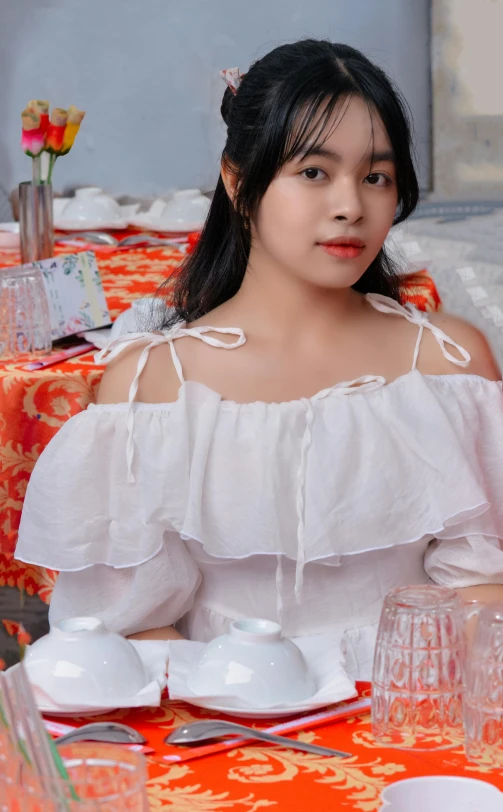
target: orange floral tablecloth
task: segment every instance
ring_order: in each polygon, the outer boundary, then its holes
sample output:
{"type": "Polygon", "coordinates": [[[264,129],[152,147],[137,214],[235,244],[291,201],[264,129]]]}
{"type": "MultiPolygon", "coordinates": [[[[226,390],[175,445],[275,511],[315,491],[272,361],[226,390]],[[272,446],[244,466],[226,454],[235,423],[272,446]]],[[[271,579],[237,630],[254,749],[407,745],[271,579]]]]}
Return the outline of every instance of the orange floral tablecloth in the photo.
{"type": "MultiPolygon", "coordinates": [[[[94,402],[104,368],[94,365],[92,352],[39,371],[25,372],[13,363],[0,364],[0,585],[23,587],[29,595],[37,593],[48,604],[57,573],[16,562],[13,558],[24,497],[30,474],[39,455],[64,422],[94,402]]],[[[165,279],[173,275],[183,255],[171,247],[118,250],[106,246],[95,249],[111,316],[115,318],[137,298],[152,294],[165,279]]],[[[441,303],[433,281],[425,270],[403,278],[404,297],[423,310],[437,310],[441,303]]],[[[0,252],[0,268],[19,264],[19,257],[12,252],[0,252]]],[[[69,253],[67,247],[56,253],[69,253]]]]}
{"type": "MultiPolygon", "coordinates": [[[[353,758],[343,759],[318,756],[260,744],[250,745],[178,764],[163,762],[161,756],[181,751],[163,744],[163,739],[175,726],[192,721],[218,715],[175,701],[164,701],[159,708],[113,712],[98,719],[119,721],[131,725],[142,732],[155,752],[148,756],[149,774],[147,789],[151,810],[169,809],[173,812],[255,812],[266,809],[290,812],[331,812],[337,810],[357,810],[361,812],[376,812],[381,808],[380,795],[383,788],[396,781],[424,775],[457,775],[485,780],[503,790],[503,775],[468,762],[465,757],[461,740],[453,740],[453,749],[433,752],[404,751],[378,746],[372,737],[369,714],[295,733],[291,737],[353,753],[353,758]]],[[[80,725],[85,719],[57,719],[53,720],[80,725]]],[[[370,685],[359,683],[361,694],[370,695],[370,685]]],[[[266,727],[269,723],[256,721],[257,727],[266,727]]]]}

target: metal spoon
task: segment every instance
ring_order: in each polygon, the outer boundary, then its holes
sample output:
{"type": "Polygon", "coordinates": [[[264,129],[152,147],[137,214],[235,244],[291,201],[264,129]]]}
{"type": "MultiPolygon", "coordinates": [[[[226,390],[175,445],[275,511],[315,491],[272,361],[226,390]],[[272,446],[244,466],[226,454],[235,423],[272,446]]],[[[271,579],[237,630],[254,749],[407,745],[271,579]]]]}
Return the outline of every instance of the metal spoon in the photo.
{"type": "Polygon", "coordinates": [[[143,735],[129,726],[113,722],[98,722],[87,724],[58,738],[55,742],[57,746],[68,743],[79,741],[99,741],[113,743],[136,744],[145,744],[147,741],[143,735]]]}
{"type": "Polygon", "coordinates": [[[132,247],[142,245],[161,246],[166,245],[180,247],[187,243],[187,239],[183,238],[161,238],[146,234],[137,234],[122,239],[117,242],[118,247],[125,247],[127,246],[132,247]]]}
{"type": "Polygon", "coordinates": [[[60,243],[63,242],[71,242],[78,238],[80,238],[90,243],[103,244],[112,246],[116,246],[120,243],[116,238],[106,232],[94,231],[90,231],[86,232],[73,232],[62,235],[56,237],[56,242],[60,243]]]}
{"type": "Polygon", "coordinates": [[[341,758],[350,758],[352,754],[327,748],[312,744],[306,743],[293,739],[268,733],[264,731],[254,729],[243,725],[222,720],[196,722],[178,727],[164,739],[164,743],[178,745],[189,745],[199,743],[207,740],[235,735],[248,739],[254,739],[280,745],[287,748],[324,756],[337,756],[341,758]]]}
{"type": "Polygon", "coordinates": [[[120,240],[105,232],[93,231],[87,232],[72,232],[56,238],[58,243],[72,242],[77,239],[81,239],[89,243],[100,244],[116,247],[137,247],[141,245],[152,246],[174,246],[181,249],[188,241],[184,238],[160,238],[146,234],[131,235],[120,240]]]}

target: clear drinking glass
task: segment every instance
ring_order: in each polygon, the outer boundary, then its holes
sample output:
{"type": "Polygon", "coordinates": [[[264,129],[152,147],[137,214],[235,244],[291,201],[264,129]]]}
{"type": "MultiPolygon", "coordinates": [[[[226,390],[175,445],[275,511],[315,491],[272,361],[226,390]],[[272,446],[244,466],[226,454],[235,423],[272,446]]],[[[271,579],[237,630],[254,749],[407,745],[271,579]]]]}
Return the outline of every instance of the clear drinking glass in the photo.
{"type": "Polygon", "coordinates": [[[61,780],[56,791],[49,793],[50,780],[43,781],[24,765],[16,779],[0,774],[0,812],[148,812],[148,802],[146,792],[146,762],[144,756],[120,746],[97,743],[75,743],[58,748],[68,774],[70,783],[61,780]]]}
{"type": "Polygon", "coordinates": [[[30,266],[21,266],[0,270],[0,360],[14,359],[24,354],[47,353],[52,349],[52,339],[49,309],[41,272],[37,269],[30,266]]]}
{"type": "Polygon", "coordinates": [[[503,604],[493,604],[483,607],[479,614],[470,655],[467,660],[464,714],[465,726],[465,750],[467,758],[489,767],[503,769],[503,604]]]}
{"type": "Polygon", "coordinates": [[[414,748],[429,750],[442,749],[458,745],[463,740],[462,709],[464,687],[465,631],[465,610],[455,591],[438,586],[420,585],[403,587],[393,590],[385,598],[378,631],[374,661],[372,695],[372,720],[374,737],[382,744],[389,747],[414,748]]]}

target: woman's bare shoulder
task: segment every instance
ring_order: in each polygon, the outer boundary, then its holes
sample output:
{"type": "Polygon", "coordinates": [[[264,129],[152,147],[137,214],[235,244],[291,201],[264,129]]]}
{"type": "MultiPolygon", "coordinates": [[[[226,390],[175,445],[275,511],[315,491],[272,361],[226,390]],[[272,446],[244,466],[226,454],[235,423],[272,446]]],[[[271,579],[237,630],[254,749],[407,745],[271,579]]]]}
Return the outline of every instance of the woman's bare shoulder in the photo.
{"type": "MultiPolygon", "coordinates": [[[[173,363],[169,344],[166,342],[155,346],[150,349],[145,366],[140,375],[137,394],[135,400],[139,402],[152,403],[169,403],[176,400],[180,384],[178,376],[173,363]]],[[[97,400],[99,404],[109,404],[127,402],[131,385],[136,375],[142,354],[145,348],[149,343],[149,336],[133,342],[125,347],[120,354],[109,363],[105,371],[99,388],[97,400]]]]}
{"type": "MultiPolygon", "coordinates": [[[[469,353],[471,359],[468,366],[460,368],[454,365],[447,359],[443,355],[434,336],[429,330],[425,330],[420,356],[420,370],[426,374],[446,374],[463,372],[480,376],[492,380],[501,380],[501,372],[494,358],[492,351],[486,338],[481,331],[461,318],[441,312],[429,314],[429,322],[439,328],[450,338],[469,353]]],[[[460,354],[450,346],[446,346],[455,358],[460,354]]]]}

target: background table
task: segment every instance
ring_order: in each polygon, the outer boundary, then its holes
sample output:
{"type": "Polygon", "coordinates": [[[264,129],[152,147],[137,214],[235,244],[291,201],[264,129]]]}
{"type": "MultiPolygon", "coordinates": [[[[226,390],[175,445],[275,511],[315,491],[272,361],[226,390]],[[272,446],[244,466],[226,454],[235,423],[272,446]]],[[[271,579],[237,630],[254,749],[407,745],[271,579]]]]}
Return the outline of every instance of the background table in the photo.
{"type": "MultiPolygon", "coordinates": [[[[489,771],[466,761],[461,740],[453,740],[453,749],[430,752],[406,751],[378,746],[371,735],[370,714],[296,733],[292,737],[353,753],[354,757],[346,759],[320,757],[258,743],[179,764],[169,764],[161,760],[164,754],[180,752],[180,748],[168,747],[162,743],[165,736],[178,725],[199,719],[221,716],[180,702],[165,701],[157,708],[128,711],[118,711],[98,718],[117,720],[141,730],[156,753],[148,757],[149,767],[148,792],[151,810],[169,809],[173,812],[255,812],[265,809],[281,812],[333,812],[340,810],[357,810],[361,812],[377,812],[381,807],[380,792],[389,784],[399,780],[425,775],[455,775],[486,780],[503,790],[503,776],[496,771],[489,771]]],[[[81,725],[86,719],[57,719],[53,720],[81,725]]],[[[370,696],[370,685],[359,683],[360,693],[370,696]]],[[[259,728],[275,722],[257,722],[259,728]]]]}
{"type": "MultiPolygon", "coordinates": [[[[29,595],[37,593],[48,604],[56,573],[19,563],[13,559],[24,496],[31,471],[39,455],[64,422],[95,401],[97,388],[103,373],[103,368],[94,364],[94,351],[36,372],[23,371],[14,363],[0,364],[0,587],[5,585],[23,587],[29,595]]],[[[112,248],[94,246],[110,312],[113,319],[129,307],[134,300],[144,296],[151,296],[166,278],[172,277],[184,254],[171,247],[159,247],[117,250],[112,248]]],[[[12,252],[0,252],[0,268],[19,264],[19,256],[12,252]]],[[[74,249],[63,245],[56,253],[68,253],[74,249]]]]}
{"type": "MultiPolygon", "coordinates": [[[[0,364],[0,586],[22,587],[28,595],[37,595],[48,604],[57,573],[18,562],[13,558],[24,497],[30,474],[41,452],[65,421],[95,401],[97,389],[103,373],[103,367],[95,366],[92,352],[33,373],[24,371],[13,363],[0,364]]],[[[178,250],[170,247],[157,247],[119,250],[107,247],[94,247],[111,315],[114,319],[137,298],[152,295],[166,278],[173,277],[183,256],[178,250]]],[[[437,310],[440,302],[434,283],[425,270],[402,278],[404,297],[423,310],[437,310]]],[[[0,268],[19,264],[19,257],[12,252],[0,252],[0,268]]],[[[62,245],[56,253],[62,254],[74,250],[62,245]]]]}

